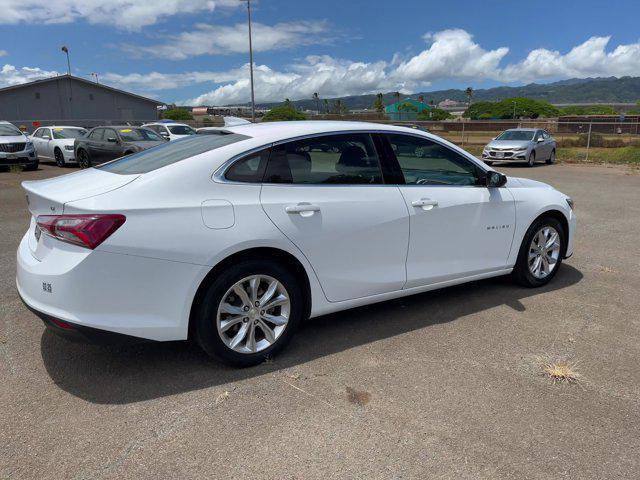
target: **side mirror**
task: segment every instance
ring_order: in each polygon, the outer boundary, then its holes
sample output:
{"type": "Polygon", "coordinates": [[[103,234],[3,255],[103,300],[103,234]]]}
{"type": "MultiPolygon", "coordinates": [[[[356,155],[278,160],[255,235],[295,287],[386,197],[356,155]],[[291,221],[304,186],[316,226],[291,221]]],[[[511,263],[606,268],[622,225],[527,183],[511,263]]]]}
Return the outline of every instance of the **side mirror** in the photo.
{"type": "Polygon", "coordinates": [[[169,139],[170,137],[170,135],[166,132],[160,132],[160,135],[166,139],[169,139]]]}
{"type": "Polygon", "coordinates": [[[107,140],[109,143],[117,143],[117,139],[114,137],[111,137],[107,138],[107,140]]]}
{"type": "Polygon", "coordinates": [[[486,175],[485,181],[487,187],[492,188],[496,188],[504,186],[507,182],[507,178],[505,175],[495,171],[489,171],[486,175]]]}
{"type": "Polygon", "coordinates": [[[51,137],[48,135],[43,135],[42,138],[44,140],[51,140],[51,137]]]}
{"type": "Polygon", "coordinates": [[[537,140],[538,143],[540,143],[544,141],[544,138],[543,137],[539,137],[537,140]]]}

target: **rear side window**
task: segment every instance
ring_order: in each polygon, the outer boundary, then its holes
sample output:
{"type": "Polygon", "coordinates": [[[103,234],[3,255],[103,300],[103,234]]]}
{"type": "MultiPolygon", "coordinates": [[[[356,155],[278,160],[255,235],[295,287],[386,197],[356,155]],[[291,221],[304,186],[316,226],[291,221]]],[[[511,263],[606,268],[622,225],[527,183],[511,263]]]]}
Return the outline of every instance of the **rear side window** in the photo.
{"type": "Polygon", "coordinates": [[[286,143],[274,147],[269,161],[264,179],[265,183],[322,184],[379,184],[383,183],[379,160],[370,135],[363,134],[341,134],[321,136],[286,143]]]}
{"type": "Polygon", "coordinates": [[[103,135],[104,129],[102,128],[98,128],[93,130],[92,130],[88,137],[92,139],[93,140],[101,140],[103,135]]]}
{"type": "Polygon", "coordinates": [[[168,142],[155,147],[132,154],[96,167],[103,170],[119,174],[143,174],[206,152],[248,139],[248,136],[239,134],[230,134],[223,136],[202,136],[194,135],[175,142],[168,142]]]}
{"type": "Polygon", "coordinates": [[[258,183],[262,181],[264,170],[268,161],[271,149],[269,148],[249,155],[237,161],[229,168],[225,174],[225,178],[230,181],[250,183],[258,183]]]}

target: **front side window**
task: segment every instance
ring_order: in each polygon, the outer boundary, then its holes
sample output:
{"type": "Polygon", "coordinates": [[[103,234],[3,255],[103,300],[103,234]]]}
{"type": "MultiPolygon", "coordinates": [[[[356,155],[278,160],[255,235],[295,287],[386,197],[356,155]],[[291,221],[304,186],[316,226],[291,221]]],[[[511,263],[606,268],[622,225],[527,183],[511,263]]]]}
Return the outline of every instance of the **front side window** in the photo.
{"type": "Polygon", "coordinates": [[[265,174],[264,181],[268,183],[319,184],[379,184],[383,183],[379,160],[370,135],[363,133],[359,134],[338,134],[315,137],[286,143],[274,147],[265,174]]]}
{"type": "Polygon", "coordinates": [[[40,137],[42,136],[44,129],[38,129],[33,133],[33,137],[41,138],[40,137]]]}
{"type": "Polygon", "coordinates": [[[97,166],[96,168],[119,174],[143,174],[215,149],[245,140],[251,137],[239,134],[232,134],[223,136],[204,136],[196,135],[174,142],[165,142],[158,146],[97,166]]]}
{"type": "Polygon", "coordinates": [[[92,130],[90,134],[89,133],[89,138],[93,140],[101,140],[103,137],[104,128],[97,128],[93,130],[92,130]]]}
{"type": "Polygon", "coordinates": [[[429,139],[406,135],[389,134],[387,135],[404,176],[406,184],[433,185],[478,185],[481,171],[475,164],[458,153],[429,139]]]}

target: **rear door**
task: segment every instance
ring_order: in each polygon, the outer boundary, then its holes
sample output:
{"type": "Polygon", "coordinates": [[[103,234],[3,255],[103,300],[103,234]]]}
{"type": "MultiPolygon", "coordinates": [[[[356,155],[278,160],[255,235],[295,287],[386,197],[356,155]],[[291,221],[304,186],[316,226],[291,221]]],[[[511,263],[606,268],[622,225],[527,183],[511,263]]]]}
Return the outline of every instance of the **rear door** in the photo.
{"type": "Polygon", "coordinates": [[[92,162],[97,163],[101,163],[103,154],[102,146],[102,142],[105,128],[94,128],[87,137],[86,144],[92,162]]]}
{"type": "Polygon", "coordinates": [[[273,222],[306,256],[317,274],[327,299],[335,302],[400,290],[406,281],[405,264],[409,233],[407,209],[397,186],[384,184],[379,160],[370,135],[365,133],[349,133],[318,136],[284,143],[274,146],[266,169],[261,195],[261,203],[266,213],[273,222]]]}
{"type": "Polygon", "coordinates": [[[406,183],[399,186],[409,211],[411,232],[407,261],[407,288],[425,285],[480,274],[505,268],[513,237],[515,218],[515,204],[511,193],[505,188],[489,188],[484,185],[483,172],[478,165],[450,147],[425,137],[400,134],[387,134],[388,138],[406,183]]]}

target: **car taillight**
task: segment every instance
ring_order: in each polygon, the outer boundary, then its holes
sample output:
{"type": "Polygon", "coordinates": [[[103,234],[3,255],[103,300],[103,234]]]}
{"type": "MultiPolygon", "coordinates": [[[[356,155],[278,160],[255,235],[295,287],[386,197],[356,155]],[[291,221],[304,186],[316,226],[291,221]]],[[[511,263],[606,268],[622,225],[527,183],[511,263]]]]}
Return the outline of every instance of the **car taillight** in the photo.
{"type": "Polygon", "coordinates": [[[94,249],[110,236],[113,233],[125,222],[126,216],[119,214],[81,214],[79,215],[45,215],[37,217],[36,222],[42,232],[59,240],[92,249],[94,249]]]}

